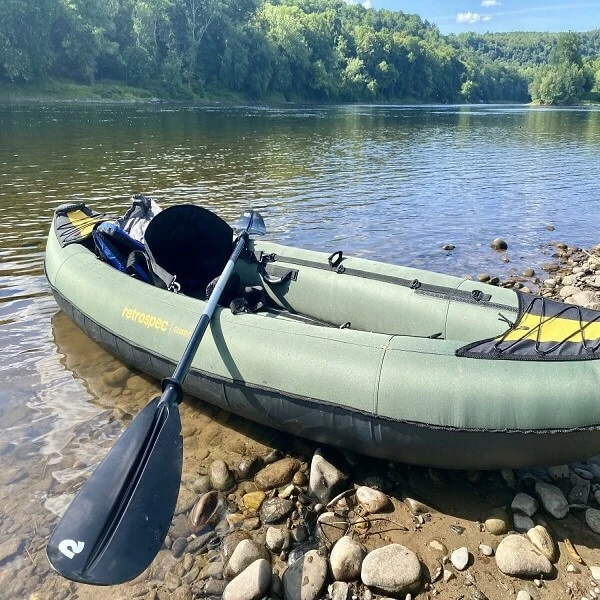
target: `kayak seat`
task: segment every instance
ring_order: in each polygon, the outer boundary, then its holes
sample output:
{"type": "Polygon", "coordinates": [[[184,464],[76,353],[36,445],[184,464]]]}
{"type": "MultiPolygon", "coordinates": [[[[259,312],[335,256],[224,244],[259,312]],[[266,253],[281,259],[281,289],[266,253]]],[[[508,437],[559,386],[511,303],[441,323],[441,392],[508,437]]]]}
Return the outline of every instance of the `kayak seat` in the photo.
{"type": "Polygon", "coordinates": [[[230,257],[233,247],[233,230],[229,225],[210,211],[199,206],[191,204],[170,206],[154,216],[148,225],[145,234],[145,247],[150,258],[163,269],[174,275],[182,293],[199,298],[205,298],[207,285],[220,275],[230,257]]]}

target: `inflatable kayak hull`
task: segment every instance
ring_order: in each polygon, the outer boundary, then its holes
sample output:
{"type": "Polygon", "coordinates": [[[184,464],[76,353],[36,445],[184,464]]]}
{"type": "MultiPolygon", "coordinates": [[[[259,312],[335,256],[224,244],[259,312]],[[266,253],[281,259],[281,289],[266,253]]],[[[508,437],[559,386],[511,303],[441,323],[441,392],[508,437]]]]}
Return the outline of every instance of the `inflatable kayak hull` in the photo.
{"type": "MultiPolygon", "coordinates": [[[[243,283],[264,286],[272,310],[234,315],[229,308],[218,308],[194,359],[183,389],[197,398],[248,419],[308,439],[399,462],[455,469],[482,469],[559,464],[600,453],[600,363],[596,360],[502,360],[460,355],[460,350],[480,340],[493,339],[518,319],[522,304],[519,293],[463,279],[409,268],[288,247],[264,241],[252,241],[250,251],[236,266],[243,283]]],[[[171,375],[205,304],[202,300],[150,286],[115,269],[98,259],[87,243],[60,244],[55,219],[48,238],[45,261],[46,274],[58,305],[89,337],[127,364],[158,379],[171,375]]]]}

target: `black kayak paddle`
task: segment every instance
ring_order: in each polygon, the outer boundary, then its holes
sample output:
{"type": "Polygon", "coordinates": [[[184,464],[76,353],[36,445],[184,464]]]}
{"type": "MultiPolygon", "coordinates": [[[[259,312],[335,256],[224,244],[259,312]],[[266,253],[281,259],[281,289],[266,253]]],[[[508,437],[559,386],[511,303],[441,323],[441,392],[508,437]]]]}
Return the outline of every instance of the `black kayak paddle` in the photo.
{"type": "Polygon", "coordinates": [[[144,571],[160,550],[173,517],[181,481],[183,453],[179,407],[182,397],[182,385],[225,286],[250,235],[263,235],[266,231],[263,219],[258,212],[252,210],[244,212],[237,225],[238,239],[233,252],[220,276],[180,361],[171,378],[164,379],[162,395],[153,399],[136,417],[115,444],[74,499],[52,533],[47,548],[49,563],[60,575],[71,580],[93,585],[113,585],[131,580],[144,571]]]}

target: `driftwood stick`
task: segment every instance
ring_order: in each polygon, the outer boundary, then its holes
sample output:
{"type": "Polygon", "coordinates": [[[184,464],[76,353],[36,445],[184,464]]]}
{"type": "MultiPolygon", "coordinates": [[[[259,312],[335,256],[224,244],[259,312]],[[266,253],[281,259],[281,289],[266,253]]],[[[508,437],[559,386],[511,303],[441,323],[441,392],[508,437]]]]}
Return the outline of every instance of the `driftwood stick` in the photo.
{"type": "Polygon", "coordinates": [[[595,262],[595,263],[600,264],[600,257],[595,256],[585,250],[582,251],[589,257],[589,258],[595,262]]]}

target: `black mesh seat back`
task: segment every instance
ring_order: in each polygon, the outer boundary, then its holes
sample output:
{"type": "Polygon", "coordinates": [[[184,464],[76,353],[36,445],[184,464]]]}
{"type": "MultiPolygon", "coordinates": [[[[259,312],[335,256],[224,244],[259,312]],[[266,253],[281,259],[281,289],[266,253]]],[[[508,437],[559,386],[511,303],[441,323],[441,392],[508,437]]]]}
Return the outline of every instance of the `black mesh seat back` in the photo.
{"type": "Polygon", "coordinates": [[[233,230],[228,224],[211,211],[192,204],[183,204],[164,209],[151,220],[145,232],[145,241],[149,254],[156,263],[171,274],[175,275],[183,293],[196,296],[204,296],[207,284],[221,273],[231,255],[233,239],[233,230]]]}

